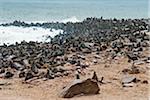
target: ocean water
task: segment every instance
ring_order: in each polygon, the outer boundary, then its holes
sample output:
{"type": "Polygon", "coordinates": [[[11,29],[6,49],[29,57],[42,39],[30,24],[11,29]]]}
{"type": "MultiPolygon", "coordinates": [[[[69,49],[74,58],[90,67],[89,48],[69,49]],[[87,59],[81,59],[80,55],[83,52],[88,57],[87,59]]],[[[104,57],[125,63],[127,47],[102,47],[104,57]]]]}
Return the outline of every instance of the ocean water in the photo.
{"type": "Polygon", "coordinates": [[[86,18],[87,17],[99,17],[103,16],[105,18],[148,18],[149,8],[149,3],[150,0],[0,0],[0,22],[8,22],[16,20],[19,20],[33,22],[40,21],[38,22],[47,21],[60,21],[69,19],[76,20],[82,20],[86,18]]]}
{"type": "MultiPolygon", "coordinates": [[[[65,23],[70,21],[72,22],[76,22],[81,21],[88,17],[99,17],[103,16],[105,18],[149,18],[150,14],[149,6],[150,0],[0,0],[0,23],[6,23],[11,22],[15,20],[19,20],[27,22],[49,22],[56,21],[63,22],[65,23]]],[[[16,42],[20,42],[24,40],[28,42],[30,41],[47,42],[48,42],[47,37],[49,36],[53,37],[57,35],[58,34],[63,32],[63,30],[56,30],[50,31],[50,29],[45,29],[37,27],[33,27],[27,28],[12,26],[6,27],[0,26],[0,45],[3,45],[3,43],[8,44],[13,44],[16,42]]]]}

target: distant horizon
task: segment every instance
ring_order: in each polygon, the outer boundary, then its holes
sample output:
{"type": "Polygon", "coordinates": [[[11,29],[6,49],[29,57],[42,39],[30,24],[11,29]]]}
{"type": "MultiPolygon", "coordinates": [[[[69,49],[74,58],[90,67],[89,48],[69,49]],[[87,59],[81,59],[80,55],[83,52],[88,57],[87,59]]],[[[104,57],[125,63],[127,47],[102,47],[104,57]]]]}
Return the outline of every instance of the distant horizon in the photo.
{"type": "Polygon", "coordinates": [[[99,18],[102,16],[105,18],[115,18],[120,19],[124,18],[125,19],[129,19],[129,18],[133,19],[150,18],[150,10],[149,3],[150,5],[150,0],[123,0],[125,1],[117,0],[77,0],[75,1],[67,0],[22,0],[1,0],[0,7],[0,22],[11,22],[17,20],[19,20],[29,22],[43,22],[49,21],[47,22],[58,21],[67,20],[73,18],[81,21],[86,18],[89,17],[95,17],[99,18]]]}

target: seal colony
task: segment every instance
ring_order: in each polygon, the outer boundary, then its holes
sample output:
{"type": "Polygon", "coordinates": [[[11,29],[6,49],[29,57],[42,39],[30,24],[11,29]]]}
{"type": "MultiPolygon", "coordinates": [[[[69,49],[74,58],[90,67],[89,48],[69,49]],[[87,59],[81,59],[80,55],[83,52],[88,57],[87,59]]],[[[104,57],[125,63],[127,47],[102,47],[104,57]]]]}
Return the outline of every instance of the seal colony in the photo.
{"type": "MultiPolygon", "coordinates": [[[[65,32],[61,33],[53,38],[49,36],[50,41],[45,43],[39,42],[30,41],[30,42],[23,41],[20,43],[9,45],[3,44],[5,45],[0,46],[0,77],[5,79],[20,78],[25,82],[30,82],[30,80],[46,79],[53,79],[66,76],[72,75],[76,72],[82,76],[83,72],[87,69],[96,64],[102,63],[101,61],[105,60],[106,62],[110,62],[110,64],[105,66],[106,68],[111,66],[111,62],[119,60],[122,57],[128,59],[128,63],[133,64],[129,68],[125,68],[122,70],[120,70],[123,75],[128,75],[125,79],[123,78],[121,83],[123,87],[131,87],[134,85],[131,83],[137,83],[141,80],[129,75],[139,74],[142,73],[147,73],[149,69],[148,65],[145,67],[140,67],[137,65],[148,64],[150,61],[150,56],[145,54],[148,50],[150,45],[149,42],[150,39],[148,34],[147,34],[150,30],[150,19],[114,19],[92,18],[88,18],[83,21],[75,23],[67,22],[69,23],[30,23],[30,24],[23,22],[19,21],[15,21],[12,23],[1,24],[1,26],[7,26],[30,27],[39,27],[51,29],[56,29],[56,30],[60,29],[65,32]],[[88,55],[93,55],[93,60],[89,62],[88,59],[88,55]]],[[[97,84],[105,84],[102,81],[105,76],[104,76],[101,81],[97,79],[97,84]]],[[[148,80],[142,80],[143,83],[148,83],[148,80]]]]}

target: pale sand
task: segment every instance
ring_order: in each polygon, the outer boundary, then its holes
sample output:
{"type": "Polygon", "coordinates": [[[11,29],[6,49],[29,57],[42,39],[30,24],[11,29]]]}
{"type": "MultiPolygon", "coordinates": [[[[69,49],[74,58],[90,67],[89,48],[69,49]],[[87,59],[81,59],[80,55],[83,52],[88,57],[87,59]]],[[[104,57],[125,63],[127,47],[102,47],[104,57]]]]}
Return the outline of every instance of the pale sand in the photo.
{"type": "MultiPolygon", "coordinates": [[[[140,82],[135,84],[133,87],[123,88],[121,84],[120,80],[123,74],[121,72],[123,69],[128,67],[132,65],[128,63],[127,62],[127,58],[123,58],[112,62],[111,66],[106,68],[104,66],[109,63],[107,62],[106,62],[90,66],[89,68],[85,70],[86,76],[82,76],[82,78],[89,77],[90,77],[93,70],[95,70],[96,71],[99,78],[104,77],[104,82],[107,82],[107,84],[99,85],[100,87],[100,94],[96,95],[86,96],[75,97],[68,100],[148,100],[148,95],[150,95],[149,91],[148,89],[150,85],[148,84],[144,84],[140,82]]],[[[67,100],[69,99],[64,99],[59,97],[59,93],[62,89],[65,86],[69,83],[74,80],[74,76],[71,75],[63,78],[57,78],[53,80],[44,81],[40,80],[37,80],[33,82],[30,84],[22,84],[22,83],[21,79],[7,79],[9,80],[0,79],[1,82],[6,81],[12,83],[12,85],[6,86],[0,86],[3,89],[1,90],[0,91],[0,100],[67,100]]],[[[135,76],[142,81],[145,80],[149,80],[148,69],[147,72],[134,75],[135,76]]],[[[149,65],[147,64],[144,64],[139,66],[144,68],[149,65]]],[[[89,55],[86,57],[90,60],[92,59],[91,56],[93,55],[89,55]]]]}

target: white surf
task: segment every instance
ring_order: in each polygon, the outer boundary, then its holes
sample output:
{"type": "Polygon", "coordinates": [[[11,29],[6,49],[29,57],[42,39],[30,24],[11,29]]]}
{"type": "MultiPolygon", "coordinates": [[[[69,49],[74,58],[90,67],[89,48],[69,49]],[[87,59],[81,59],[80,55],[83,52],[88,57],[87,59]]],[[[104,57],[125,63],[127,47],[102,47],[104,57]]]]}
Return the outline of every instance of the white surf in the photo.
{"type": "Polygon", "coordinates": [[[36,27],[30,27],[26,28],[13,26],[6,27],[0,26],[0,45],[3,45],[4,43],[8,45],[11,44],[13,44],[17,42],[20,43],[21,41],[25,41],[27,42],[31,41],[44,42],[49,42],[50,40],[46,38],[49,36],[53,38],[55,36],[61,33],[63,33],[63,30],[59,30],[51,29],[53,30],[47,29],[36,27]]]}

